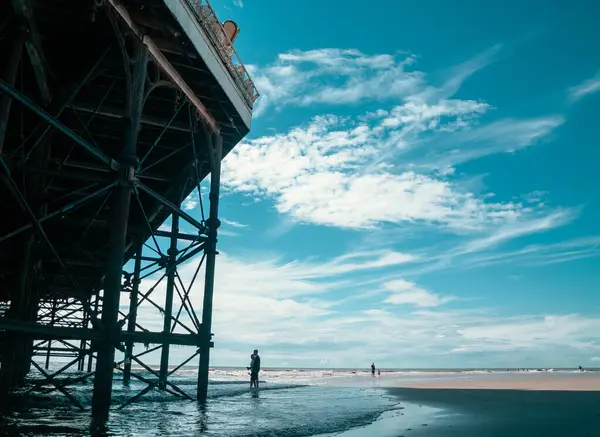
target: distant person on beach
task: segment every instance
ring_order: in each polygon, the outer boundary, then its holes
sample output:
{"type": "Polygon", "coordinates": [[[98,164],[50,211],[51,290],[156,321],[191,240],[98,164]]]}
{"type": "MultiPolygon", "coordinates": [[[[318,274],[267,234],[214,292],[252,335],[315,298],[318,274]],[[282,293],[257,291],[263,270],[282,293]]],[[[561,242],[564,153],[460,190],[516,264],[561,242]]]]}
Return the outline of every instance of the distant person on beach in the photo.
{"type": "Polygon", "coordinates": [[[372,376],[375,376],[375,364],[373,363],[372,362],[371,369],[372,376]]]}
{"type": "Polygon", "coordinates": [[[377,376],[380,377],[380,373],[381,373],[379,368],[377,371],[377,376]]]}
{"type": "Polygon", "coordinates": [[[251,369],[250,367],[251,375],[251,388],[252,386],[252,382],[254,382],[254,386],[259,389],[259,376],[261,360],[259,355],[258,354],[258,350],[255,349],[253,353],[254,357],[251,363],[251,369]]]}

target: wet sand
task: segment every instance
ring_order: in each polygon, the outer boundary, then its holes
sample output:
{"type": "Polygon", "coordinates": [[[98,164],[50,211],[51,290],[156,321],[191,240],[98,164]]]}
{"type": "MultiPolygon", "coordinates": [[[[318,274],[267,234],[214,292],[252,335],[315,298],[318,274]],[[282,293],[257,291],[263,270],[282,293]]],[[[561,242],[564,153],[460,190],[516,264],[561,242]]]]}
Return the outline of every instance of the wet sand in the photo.
{"type": "Polygon", "coordinates": [[[600,437],[600,375],[557,375],[549,374],[543,375],[504,375],[500,377],[478,377],[460,380],[434,381],[404,384],[400,387],[388,388],[389,393],[410,404],[436,408],[438,412],[429,416],[427,422],[416,428],[398,430],[398,436],[431,437],[588,437],[600,437]]]}
{"type": "Polygon", "coordinates": [[[451,379],[432,381],[410,382],[396,382],[391,385],[396,387],[448,389],[478,389],[501,390],[538,390],[561,391],[600,391],[600,372],[588,373],[543,373],[484,374],[461,379],[451,379]]]}

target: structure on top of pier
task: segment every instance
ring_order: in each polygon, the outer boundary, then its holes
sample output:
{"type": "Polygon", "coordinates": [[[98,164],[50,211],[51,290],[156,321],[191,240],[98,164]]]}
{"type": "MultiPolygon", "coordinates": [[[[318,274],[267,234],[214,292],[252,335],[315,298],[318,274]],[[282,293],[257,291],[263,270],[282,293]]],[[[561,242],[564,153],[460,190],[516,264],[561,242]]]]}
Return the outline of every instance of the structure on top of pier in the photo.
{"type": "Polygon", "coordinates": [[[31,391],[48,384],[63,393],[74,405],[85,408],[67,386],[94,376],[93,415],[100,423],[108,417],[114,368],[122,370],[125,383],[133,376],[148,385],[126,404],[155,387],[185,399],[192,396],[168,380],[177,366],[169,365],[169,345],[194,346],[193,354],[183,365],[199,355],[198,400],[206,399],[209,353],[212,346],[211,320],[218,221],[218,206],[221,159],[249,132],[253,105],[259,94],[233,47],[239,30],[233,22],[220,23],[207,0],[13,0],[0,3],[0,68],[0,203],[3,213],[0,241],[0,395],[5,403],[13,391],[31,391]],[[158,309],[163,329],[148,329],[137,319],[138,309],[145,305],[158,309]],[[149,367],[136,344],[155,345],[151,350],[161,350],[160,370],[149,367]],[[194,310],[192,291],[199,277],[205,278],[201,316],[194,310]],[[199,220],[182,210],[182,201],[197,189],[199,220]],[[185,261],[198,263],[194,278],[182,280],[176,267],[185,261]],[[54,356],[68,359],[69,365],[56,372],[48,371],[48,360],[54,356]],[[204,205],[200,183],[210,175],[209,203],[204,205]],[[154,375],[149,379],[132,371],[132,363],[154,375]],[[60,380],[72,365],[80,370],[76,377],[60,380]],[[151,294],[164,283],[164,295],[159,303],[151,294]],[[155,279],[156,285],[142,290],[141,279],[155,279]],[[33,382],[26,379],[32,368],[43,377],[33,382]],[[162,225],[170,217],[170,228],[162,225]]]}

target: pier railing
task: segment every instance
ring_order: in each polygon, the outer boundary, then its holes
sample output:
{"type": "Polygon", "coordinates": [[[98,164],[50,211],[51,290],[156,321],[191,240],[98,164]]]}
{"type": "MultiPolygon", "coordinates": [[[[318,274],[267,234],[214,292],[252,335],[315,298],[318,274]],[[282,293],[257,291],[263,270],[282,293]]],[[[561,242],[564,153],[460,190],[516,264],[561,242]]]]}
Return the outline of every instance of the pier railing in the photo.
{"type": "Polygon", "coordinates": [[[220,58],[226,66],[248,105],[252,109],[254,103],[259,96],[259,93],[235,49],[233,42],[229,37],[208,0],[185,0],[193,12],[196,18],[209,37],[220,58]]]}

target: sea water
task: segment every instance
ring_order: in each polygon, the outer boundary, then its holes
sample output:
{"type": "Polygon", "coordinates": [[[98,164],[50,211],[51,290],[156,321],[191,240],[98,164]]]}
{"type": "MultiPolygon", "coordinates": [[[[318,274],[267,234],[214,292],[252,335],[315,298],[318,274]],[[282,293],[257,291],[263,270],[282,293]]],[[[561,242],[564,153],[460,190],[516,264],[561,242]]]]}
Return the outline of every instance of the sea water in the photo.
{"type": "MultiPolygon", "coordinates": [[[[147,386],[133,377],[129,385],[122,384],[120,373],[116,373],[113,385],[113,408],[107,425],[109,435],[124,436],[262,436],[285,437],[317,436],[397,436],[399,429],[406,429],[434,419],[439,410],[400,402],[383,388],[399,381],[416,381],[467,377],[474,372],[489,371],[409,371],[383,372],[380,378],[363,371],[336,370],[268,369],[261,372],[259,390],[249,388],[249,379],[246,369],[211,369],[208,400],[205,404],[182,399],[157,389],[151,390],[133,403],[122,408],[117,408],[147,386]]],[[[92,385],[91,381],[68,387],[69,392],[88,410],[82,412],[72,406],[64,396],[56,391],[45,394],[36,393],[28,395],[26,406],[16,408],[0,419],[0,435],[51,436],[89,435],[92,385]]],[[[194,398],[196,394],[197,368],[184,368],[170,378],[172,382],[194,398]]],[[[141,369],[134,369],[135,373],[147,379],[155,379],[153,375],[141,369]]]]}

